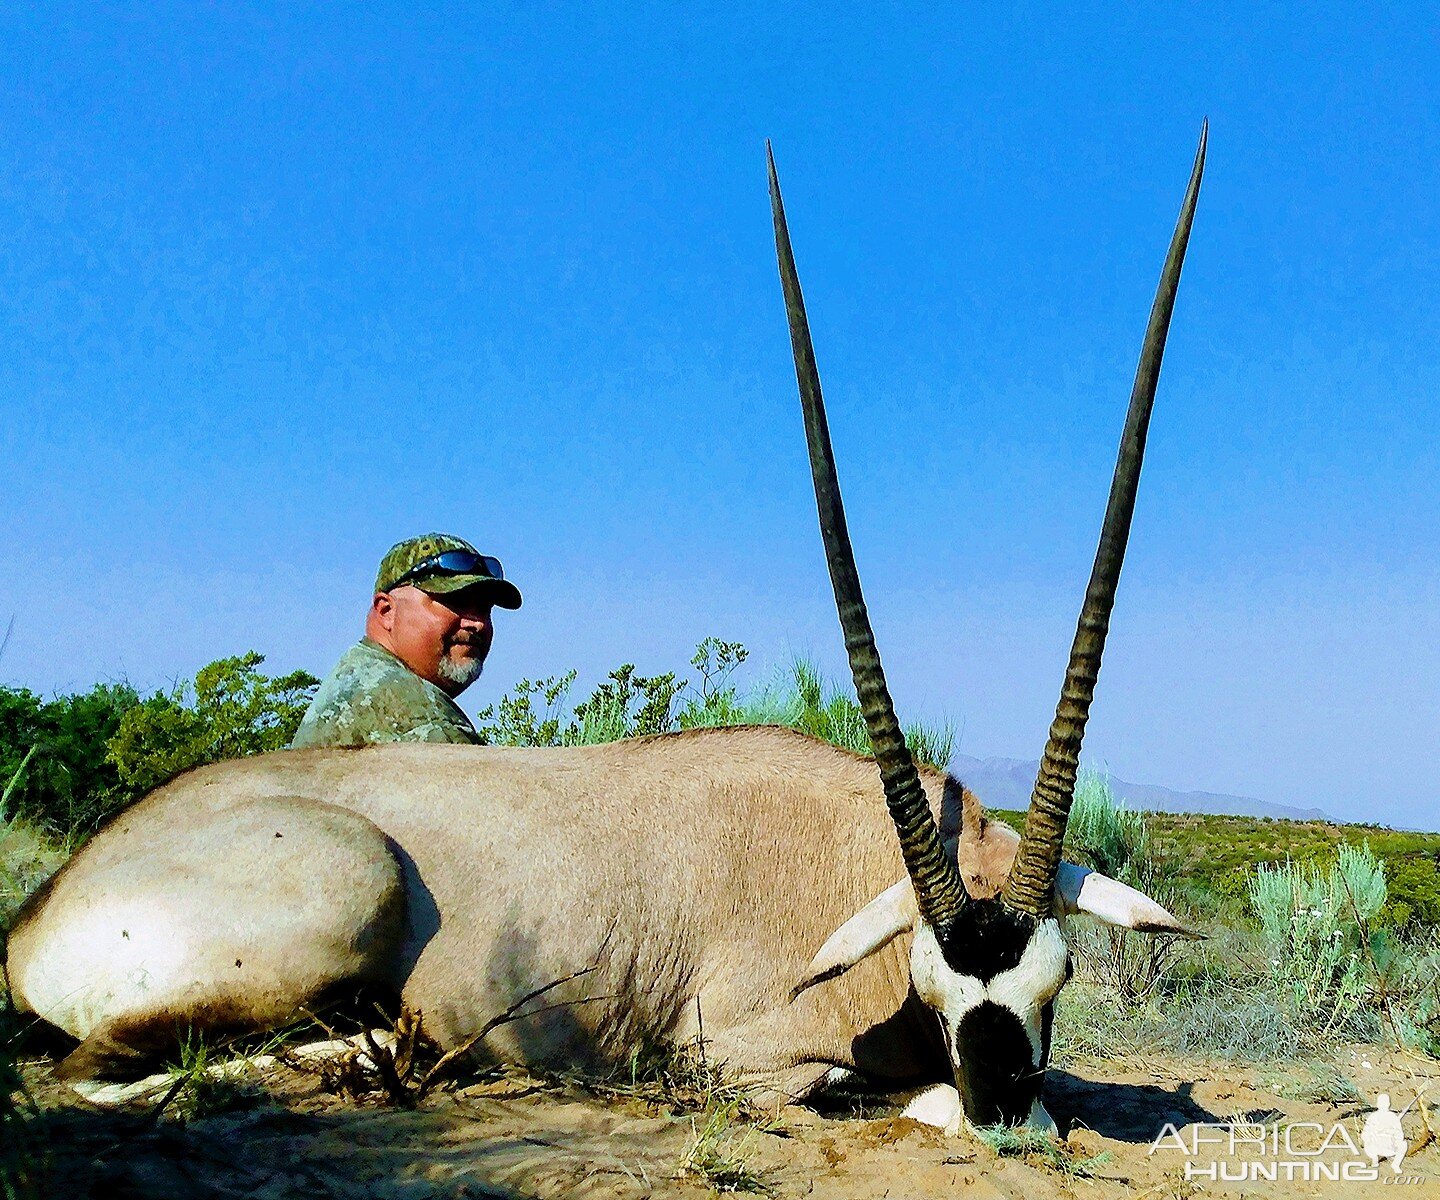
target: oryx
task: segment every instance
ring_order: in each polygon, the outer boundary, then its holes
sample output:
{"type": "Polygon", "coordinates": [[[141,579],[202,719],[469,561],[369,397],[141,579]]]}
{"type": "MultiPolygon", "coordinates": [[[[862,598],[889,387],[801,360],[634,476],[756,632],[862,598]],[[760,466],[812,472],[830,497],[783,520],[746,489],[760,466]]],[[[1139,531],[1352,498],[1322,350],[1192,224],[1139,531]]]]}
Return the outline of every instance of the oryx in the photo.
{"type": "Polygon", "coordinates": [[[1145,442],[1168,329],[1203,172],[1208,129],[1203,126],[1191,176],[1151,312],[1121,442],[1092,575],[1084,599],[1059,704],[1038,772],[1020,844],[999,896],[972,897],[944,849],[888,693],[849,541],[815,358],[772,155],[767,157],[777,250],[823,540],[853,677],[919,912],[902,923],[882,910],[861,914],[836,936],[848,934],[851,942],[825,966],[826,975],[844,971],[904,928],[914,928],[910,967],[914,989],[939,1018],[966,1118],[973,1123],[1050,1123],[1040,1104],[1055,998],[1072,972],[1054,897],[1068,815],[1073,800],[1079,756],[1131,523],[1145,442]]]}
{"type": "Polygon", "coordinates": [[[377,983],[423,1014],[424,1027],[446,1050],[464,1044],[491,1018],[550,982],[567,981],[475,1048],[477,1054],[525,1064],[615,1063],[647,1044],[685,1044],[703,1031],[709,1053],[742,1079],[783,1097],[802,1098],[838,1072],[862,1072],[881,1084],[944,1083],[922,1115],[944,1126],[969,1120],[1049,1123],[1039,1102],[1053,1001],[1069,970],[1055,914],[1082,912],[1131,929],[1184,932],[1156,902],[1118,882],[1058,860],[1079,745],[1133,497],[1145,427],[1203,162],[1204,134],[1145,343],[1094,579],[1023,839],[992,821],[953,776],[912,766],[886,695],[848,549],[810,344],[772,164],[770,174],[777,241],[830,563],[877,762],[773,727],[703,730],[583,748],[539,749],[399,744],[361,749],[289,751],[209,766],[178,778],[118,816],[25,904],[9,933],[7,977],[14,1003],[81,1040],[60,1068],[71,1079],[132,1075],[185,1031],[274,1028],[335,992],[377,983]]]}

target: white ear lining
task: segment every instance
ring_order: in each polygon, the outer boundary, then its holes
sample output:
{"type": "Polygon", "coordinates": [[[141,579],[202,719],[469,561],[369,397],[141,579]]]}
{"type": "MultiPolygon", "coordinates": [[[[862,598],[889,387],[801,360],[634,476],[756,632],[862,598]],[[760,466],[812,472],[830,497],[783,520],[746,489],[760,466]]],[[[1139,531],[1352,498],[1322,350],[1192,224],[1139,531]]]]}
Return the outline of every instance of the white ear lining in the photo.
{"type": "Polygon", "coordinates": [[[1178,934],[1198,939],[1205,935],[1189,928],[1147,895],[1104,874],[1062,861],[1059,866],[1055,888],[1057,912],[1063,915],[1085,914],[1110,925],[1142,932],[1178,934]]]}
{"type": "Polygon", "coordinates": [[[791,992],[792,1000],[814,985],[839,976],[865,958],[881,949],[896,937],[913,928],[918,916],[918,908],[908,876],[888,888],[840,926],[826,941],[807,966],[800,981],[791,992]]]}

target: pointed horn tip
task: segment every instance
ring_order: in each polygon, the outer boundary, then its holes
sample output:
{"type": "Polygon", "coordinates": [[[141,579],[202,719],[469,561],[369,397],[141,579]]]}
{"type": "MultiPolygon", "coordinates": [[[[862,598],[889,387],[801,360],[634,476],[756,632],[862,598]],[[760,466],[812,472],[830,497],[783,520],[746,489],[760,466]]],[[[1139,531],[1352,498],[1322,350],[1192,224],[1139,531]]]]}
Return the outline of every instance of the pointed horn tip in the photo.
{"type": "Polygon", "coordinates": [[[1131,927],[1131,932],[1154,934],[1167,934],[1181,937],[1190,940],[1198,941],[1209,940],[1209,934],[1190,925],[1180,922],[1171,923],[1159,922],[1140,922],[1131,927]]]}

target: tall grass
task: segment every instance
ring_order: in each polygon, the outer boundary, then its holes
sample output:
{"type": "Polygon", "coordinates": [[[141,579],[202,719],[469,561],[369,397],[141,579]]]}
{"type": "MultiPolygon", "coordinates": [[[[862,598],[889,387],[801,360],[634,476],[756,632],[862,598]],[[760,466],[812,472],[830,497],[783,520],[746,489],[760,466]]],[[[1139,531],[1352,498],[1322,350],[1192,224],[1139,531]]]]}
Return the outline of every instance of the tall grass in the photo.
{"type": "MultiPolygon", "coordinates": [[[[27,1200],[41,1194],[40,1180],[45,1164],[43,1150],[34,1134],[34,1106],[25,1090],[16,1061],[15,1032],[8,995],[0,994],[0,1196],[5,1200],[27,1200]]],[[[7,932],[13,916],[30,892],[61,865],[66,854],[25,822],[0,818],[0,936],[7,932]]]]}
{"type": "MultiPolygon", "coordinates": [[[[570,694],[577,676],[574,671],[540,680],[523,680],[494,706],[481,711],[476,727],[493,744],[558,746],[594,744],[634,736],[678,730],[751,724],[787,726],[864,755],[872,752],[860,706],[849,688],[826,679],[811,661],[796,657],[769,681],[742,692],[728,683],[733,672],[748,657],[742,645],[706,638],[690,661],[699,676],[693,684],[670,673],[647,677],[637,674],[632,663],[613,670],[586,700],[572,705],[570,694]]],[[[917,761],[943,769],[952,757],[956,738],[953,726],[915,723],[904,729],[908,743],[917,761]]]]}
{"type": "Polygon", "coordinates": [[[14,915],[27,896],[62,865],[67,855],[61,844],[25,821],[0,817],[0,932],[7,930],[14,915]]]}
{"type": "MultiPolygon", "coordinates": [[[[797,657],[779,671],[773,680],[741,696],[732,696],[730,703],[681,713],[681,727],[716,726],[742,724],[778,725],[793,728],[854,752],[869,755],[872,749],[861,708],[850,689],[826,679],[812,661],[797,657]]],[[[943,770],[954,754],[955,732],[952,726],[915,723],[905,727],[906,740],[916,760],[943,770]]]]}

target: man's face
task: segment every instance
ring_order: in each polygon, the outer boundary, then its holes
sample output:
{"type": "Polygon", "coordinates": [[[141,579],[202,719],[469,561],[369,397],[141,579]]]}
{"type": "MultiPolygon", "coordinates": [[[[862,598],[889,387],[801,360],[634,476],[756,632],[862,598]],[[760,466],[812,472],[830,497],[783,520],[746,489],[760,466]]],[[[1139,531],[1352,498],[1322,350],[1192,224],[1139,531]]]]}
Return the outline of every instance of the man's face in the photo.
{"type": "Polygon", "coordinates": [[[479,676],[493,638],[492,605],[482,597],[480,588],[472,588],[435,597],[413,586],[404,586],[376,596],[372,613],[388,636],[376,638],[416,673],[454,697],[479,676]]]}

